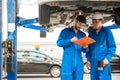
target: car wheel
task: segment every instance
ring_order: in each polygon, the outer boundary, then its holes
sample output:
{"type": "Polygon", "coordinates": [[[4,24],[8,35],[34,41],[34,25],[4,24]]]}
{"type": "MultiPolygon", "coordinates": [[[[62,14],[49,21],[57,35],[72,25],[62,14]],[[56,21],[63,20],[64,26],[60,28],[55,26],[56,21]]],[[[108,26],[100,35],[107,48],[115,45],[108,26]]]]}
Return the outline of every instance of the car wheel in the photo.
{"type": "Polygon", "coordinates": [[[50,20],[50,6],[45,4],[41,5],[39,5],[39,23],[43,25],[49,24],[50,20]]]}
{"type": "Polygon", "coordinates": [[[57,77],[61,76],[60,75],[60,67],[58,66],[53,66],[52,68],[51,66],[50,72],[51,76],[56,78],[57,77]]]}
{"type": "Polygon", "coordinates": [[[84,65],[84,73],[90,73],[90,71],[87,67],[85,63],[84,65]]]}

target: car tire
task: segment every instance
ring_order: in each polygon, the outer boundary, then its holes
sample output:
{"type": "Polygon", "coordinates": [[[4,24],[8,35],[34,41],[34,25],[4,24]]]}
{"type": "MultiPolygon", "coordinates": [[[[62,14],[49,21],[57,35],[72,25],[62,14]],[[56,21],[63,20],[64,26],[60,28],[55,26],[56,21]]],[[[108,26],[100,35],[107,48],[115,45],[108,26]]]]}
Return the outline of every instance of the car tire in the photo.
{"type": "Polygon", "coordinates": [[[43,25],[49,24],[50,20],[50,6],[45,4],[41,5],[39,5],[39,22],[42,26],[43,25]]]}
{"type": "Polygon", "coordinates": [[[115,23],[118,25],[120,25],[120,7],[116,8],[114,8],[115,16],[114,14],[115,23]]]}
{"type": "Polygon", "coordinates": [[[55,78],[60,77],[60,66],[52,66],[50,70],[50,75],[55,78]]]}

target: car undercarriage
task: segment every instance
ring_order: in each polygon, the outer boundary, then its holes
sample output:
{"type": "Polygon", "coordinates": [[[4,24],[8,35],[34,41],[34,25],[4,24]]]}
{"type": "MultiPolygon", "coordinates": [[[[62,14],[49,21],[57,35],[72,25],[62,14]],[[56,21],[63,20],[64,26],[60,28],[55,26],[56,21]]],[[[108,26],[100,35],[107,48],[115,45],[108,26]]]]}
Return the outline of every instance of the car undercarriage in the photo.
{"type": "Polygon", "coordinates": [[[39,21],[40,19],[39,23],[47,27],[52,27],[54,25],[61,24],[65,24],[71,20],[74,15],[76,11],[79,11],[86,16],[87,20],[87,24],[88,26],[92,26],[91,20],[91,16],[92,16],[94,12],[101,12],[104,16],[105,23],[106,22],[110,20],[112,20],[118,25],[120,25],[120,1],[118,0],[51,0],[51,1],[49,0],[48,2],[40,4],[40,1],[39,4],[39,21]]]}

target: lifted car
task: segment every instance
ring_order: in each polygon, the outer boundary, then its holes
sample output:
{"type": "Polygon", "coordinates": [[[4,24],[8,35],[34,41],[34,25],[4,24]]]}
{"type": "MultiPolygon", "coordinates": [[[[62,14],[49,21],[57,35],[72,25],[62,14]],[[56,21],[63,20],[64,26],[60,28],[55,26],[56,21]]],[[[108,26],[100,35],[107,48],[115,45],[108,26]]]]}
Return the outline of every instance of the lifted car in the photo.
{"type": "Polygon", "coordinates": [[[67,24],[65,23],[69,21],[68,20],[72,19],[72,17],[75,13],[77,11],[81,11],[83,15],[84,14],[87,18],[87,22],[88,26],[91,26],[90,19],[91,19],[91,15],[95,12],[99,12],[103,13],[103,14],[105,18],[105,22],[112,19],[116,24],[120,25],[120,0],[39,0],[39,23],[47,27],[52,27],[52,25],[61,24],[67,24]]]}

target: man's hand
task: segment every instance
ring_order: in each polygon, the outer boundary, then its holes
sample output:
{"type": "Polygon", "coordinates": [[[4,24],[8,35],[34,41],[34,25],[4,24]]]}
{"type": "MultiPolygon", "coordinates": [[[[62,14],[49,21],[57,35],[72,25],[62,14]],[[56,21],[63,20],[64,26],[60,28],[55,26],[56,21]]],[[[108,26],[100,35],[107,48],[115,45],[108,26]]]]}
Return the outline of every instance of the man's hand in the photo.
{"type": "Polygon", "coordinates": [[[91,67],[91,65],[89,61],[86,63],[87,70],[88,69],[92,68],[91,67]]]}
{"type": "Polygon", "coordinates": [[[103,67],[107,65],[109,62],[107,58],[106,57],[103,61],[103,67]]]}
{"type": "Polygon", "coordinates": [[[84,49],[88,47],[88,44],[84,43],[83,42],[82,46],[84,49]]]}
{"type": "Polygon", "coordinates": [[[77,37],[73,37],[71,40],[71,42],[74,42],[78,40],[78,38],[77,37]]]}

